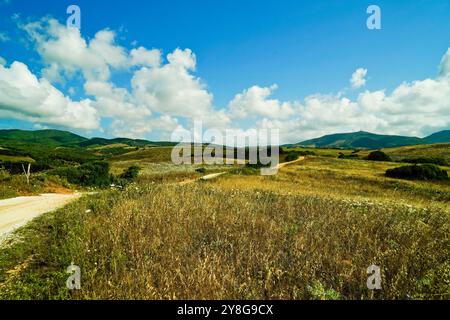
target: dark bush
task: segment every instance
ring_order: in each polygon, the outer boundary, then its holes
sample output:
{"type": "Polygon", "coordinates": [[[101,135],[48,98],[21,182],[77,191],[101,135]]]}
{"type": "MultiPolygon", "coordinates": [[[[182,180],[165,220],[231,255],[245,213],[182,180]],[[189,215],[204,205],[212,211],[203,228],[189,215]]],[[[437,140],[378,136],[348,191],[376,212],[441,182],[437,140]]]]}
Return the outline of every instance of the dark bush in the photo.
{"type": "Polygon", "coordinates": [[[65,168],[55,169],[52,173],[66,179],[70,183],[82,186],[107,187],[111,184],[112,179],[109,173],[109,164],[106,162],[102,162],[98,161],[84,164],[77,167],[69,167],[65,168]]]}
{"type": "Polygon", "coordinates": [[[297,160],[299,157],[306,156],[312,156],[317,155],[312,151],[306,150],[304,151],[292,151],[286,152],[284,153],[288,155],[285,157],[285,161],[287,161],[288,162],[297,160]]]}
{"type": "Polygon", "coordinates": [[[443,170],[437,166],[432,164],[424,164],[420,165],[405,166],[387,170],[385,176],[393,178],[405,179],[416,180],[443,180],[448,179],[448,175],[447,171],[443,170]]]}
{"type": "Polygon", "coordinates": [[[206,169],[202,167],[195,170],[197,173],[205,174],[206,173],[206,169]]]}
{"type": "Polygon", "coordinates": [[[123,179],[131,181],[136,179],[138,176],[141,169],[139,166],[130,166],[125,172],[120,175],[120,178],[123,179]]]}
{"type": "Polygon", "coordinates": [[[315,152],[307,150],[308,151],[297,151],[298,155],[301,156],[315,156],[316,154],[315,152]]]}
{"type": "Polygon", "coordinates": [[[381,151],[374,151],[369,154],[367,159],[373,161],[384,161],[389,162],[393,160],[385,153],[381,151]]]}
{"type": "Polygon", "coordinates": [[[349,155],[347,155],[343,153],[339,153],[339,154],[338,158],[341,159],[359,159],[359,155],[355,153],[353,153],[349,155]]]}
{"type": "Polygon", "coordinates": [[[297,160],[299,157],[300,156],[298,152],[291,152],[287,154],[285,158],[285,161],[288,162],[297,160]]]}

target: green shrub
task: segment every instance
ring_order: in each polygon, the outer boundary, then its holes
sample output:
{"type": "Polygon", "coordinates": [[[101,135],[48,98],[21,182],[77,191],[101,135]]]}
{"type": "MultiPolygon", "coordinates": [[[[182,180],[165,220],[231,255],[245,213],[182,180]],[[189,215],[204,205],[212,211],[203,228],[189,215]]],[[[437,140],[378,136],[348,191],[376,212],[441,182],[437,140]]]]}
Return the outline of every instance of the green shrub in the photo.
{"type": "Polygon", "coordinates": [[[424,164],[420,165],[405,166],[387,170],[385,176],[393,178],[405,179],[418,180],[443,180],[448,179],[448,175],[447,171],[443,170],[437,166],[432,164],[424,164]]]}
{"type": "Polygon", "coordinates": [[[285,161],[288,162],[297,160],[299,157],[300,156],[298,152],[291,152],[287,154],[285,158],[285,161]]]}
{"type": "Polygon", "coordinates": [[[130,166],[125,172],[120,175],[120,178],[123,179],[131,181],[135,180],[138,176],[141,169],[139,166],[130,166]]]}
{"type": "Polygon", "coordinates": [[[97,161],[95,162],[88,163],[75,167],[69,167],[65,168],[55,169],[52,173],[66,179],[70,183],[82,186],[102,187],[106,187],[110,185],[112,178],[109,173],[109,164],[106,162],[97,161]]]}
{"type": "Polygon", "coordinates": [[[202,167],[195,170],[197,173],[205,174],[206,173],[206,169],[202,167]]]}
{"type": "Polygon", "coordinates": [[[374,151],[369,154],[367,159],[371,161],[384,161],[389,162],[393,160],[387,155],[387,154],[383,152],[378,150],[379,151],[374,151]]]}
{"type": "Polygon", "coordinates": [[[349,155],[347,155],[341,152],[338,157],[340,159],[359,159],[359,155],[355,153],[353,153],[349,155]]]}

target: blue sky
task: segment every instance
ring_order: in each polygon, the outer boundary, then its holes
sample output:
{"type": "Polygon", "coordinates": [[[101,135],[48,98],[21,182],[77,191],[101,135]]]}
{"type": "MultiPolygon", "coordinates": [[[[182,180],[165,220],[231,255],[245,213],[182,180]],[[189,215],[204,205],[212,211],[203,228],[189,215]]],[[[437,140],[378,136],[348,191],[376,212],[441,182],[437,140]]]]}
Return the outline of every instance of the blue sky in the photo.
{"type": "MultiPolygon", "coordinates": [[[[4,38],[0,43],[0,55],[6,62],[6,69],[14,61],[20,61],[38,78],[43,76],[42,70],[52,63],[58,63],[61,70],[61,61],[53,61],[39,50],[39,44],[24,31],[23,25],[50,17],[64,24],[67,18],[66,9],[70,4],[77,4],[81,9],[81,37],[89,43],[98,31],[107,29],[115,33],[114,45],[130,50],[140,47],[160,50],[163,63],[167,63],[166,55],[177,49],[190,49],[196,58],[195,70],[188,71],[213,98],[210,107],[211,113],[222,110],[230,120],[218,126],[222,128],[238,123],[238,128],[244,129],[269,123],[273,126],[289,127],[285,140],[291,142],[316,135],[348,130],[367,129],[371,131],[415,135],[424,135],[437,130],[449,128],[449,123],[441,120],[447,116],[448,105],[439,106],[432,118],[428,107],[426,124],[417,129],[417,119],[410,119],[411,111],[416,112],[416,105],[409,112],[398,102],[414,98],[428,84],[420,82],[417,89],[413,82],[431,79],[441,91],[447,88],[437,76],[443,67],[443,60],[450,44],[450,6],[448,1],[441,0],[421,1],[398,0],[394,1],[309,1],[287,0],[280,1],[254,0],[209,1],[205,0],[177,1],[25,1],[11,0],[0,5],[0,31],[4,38]],[[308,97],[319,94],[321,107],[339,114],[343,97],[357,104],[361,93],[374,93],[384,90],[386,102],[376,106],[352,106],[353,112],[343,111],[342,117],[366,117],[358,122],[338,124],[340,117],[319,119],[314,127],[313,101],[304,101],[308,97]],[[382,13],[382,30],[370,30],[366,27],[367,7],[372,4],[379,5],[382,13]],[[365,85],[352,89],[349,80],[358,67],[367,70],[365,85]],[[285,116],[278,116],[264,111],[266,101],[276,110],[285,104],[297,112],[287,112],[285,116]],[[405,82],[410,95],[398,97],[391,94],[405,82]],[[235,116],[232,112],[245,109],[257,112],[259,117],[245,115],[235,116]],[[271,95],[255,90],[251,99],[245,99],[254,86],[268,89],[271,95]],[[400,108],[405,116],[401,118],[400,108]]],[[[51,121],[47,123],[45,117],[20,116],[21,108],[10,108],[6,114],[0,114],[0,127],[47,127],[64,128],[87,135],[113,136],[121,134],[158,139],[166,137],[170,129],[163,135],[159,129],[119,132],[106,128],[121,117],[116,114],[104,112],[98,116],[101,126],[85,128],[71,127],[65,122],[51,121]]],[[[62,83],[49,80],[62,94],[69,96],[75,102],[87,98],[97,102],[100,97],[87,94],[82,88],[87,81],[85,76],[68,76],[62,83]],[[72,95],[68,91],[70,87],[78,89],[72,95]]],[[[152,114],[149,123],[166,115],[186,128],[194,116],[164,109],[164,101],[160,101],[158,107],[147,105],[152,114]]],[[[133,89],[130,81],[136,70],[117,70],[111,67],[111,75],[105,81],[132,93],[133,89]]],[[[424,93],[413,104],[431,100],[435,104],[441,101],[424,93]]],[[[127,128],[133,124],[131,120],[121,124],[127,128]]],[[[103,109],[93,102],[93,108],[103,109]]]]}

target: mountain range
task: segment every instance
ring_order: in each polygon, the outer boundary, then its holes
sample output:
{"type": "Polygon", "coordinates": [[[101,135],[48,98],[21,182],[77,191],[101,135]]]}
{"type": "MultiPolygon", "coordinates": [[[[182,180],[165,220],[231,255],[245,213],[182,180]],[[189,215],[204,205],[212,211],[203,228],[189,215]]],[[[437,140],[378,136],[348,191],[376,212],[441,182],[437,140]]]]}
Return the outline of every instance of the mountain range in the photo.
{"type": "MultiPolygon", "coordinates": [[[[284,145],[290,147],[300,146],[307,147],[332,148],[350,148],[375,149],[413,145],[444,143],[450,142],[450,130],[445,130],[433,134],[424,138],[390,135],[380,135],[362,131],[358,132],[326,135],[322,137],[305,141],[295,144],[284,145]]],[[[131,146],[172,146],[177,143],[160,141],[158,142],[139,139],[117,138],[113,139],[97,138],[86,138],[76,134],[67,131],[55,130],[41,130],[35,131],[17,130],[0,130],[0,144],[22,143],[23,144],[39,144],[53,147],[64,146],[80,147],[101,146],[116,144],[125,144],[131,146]]]]}
{"type": "Polygon", "coordinates": [[[315,147],[326,148],[352,148],[373,149],[377,149],[393,147],[398,147],[412,145],[418,145],[450,142],[450,130],[445,130],[433,134],[424,138],[413,137],[393,135],[380,135],[362,131],[358,132],[326,135],[322,137],[305,141],[292,145],[293,146],[315,147]]]}

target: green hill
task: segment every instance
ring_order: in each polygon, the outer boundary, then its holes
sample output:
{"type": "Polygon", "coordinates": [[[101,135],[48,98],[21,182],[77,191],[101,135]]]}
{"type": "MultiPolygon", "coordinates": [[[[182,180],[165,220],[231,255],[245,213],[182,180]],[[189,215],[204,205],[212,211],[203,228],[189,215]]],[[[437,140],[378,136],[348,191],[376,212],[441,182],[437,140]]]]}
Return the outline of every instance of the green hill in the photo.
{"type": "Polygon", "coordinates": [[[441,131],[433,134],[423,139],[427,141],[427,143],[445,143],[450,142],[450,130],[444,130],[446,131],[441,131]]]}
{"type": "Polygon", "coordinates": [[[398,136],[388,135],[381,135],[360,131],[361,132],[326,135],[322,137],[301,142],[297,145],[310,147],[333,148],[355,148],[374,149],[394,147],[423,144],[425,143],[423,139],[415,137],[398,136]]]}
{"type": "Polygon", "coordinates": [[[36,144],[55,147],[64,145],[77,144],[81,143],[88,140],[88,139],[72,133],[66,131],[54,130],[40,130],[36,131],[16,130],[0,130],[0,144],[36,144]]]}
{"type": "Polygon", "coordinates": [[[48,147],[58,147],[62,146],[75,147],[105,146],[119,144],[124,144],[135,147],[140,146],[172,146],[177,144],[170,142],[155,142],[139,139],[117,138],[113,139],[97,138],[89,139],[66,131],[54,130],[40,130],[36,131],[20,130],[0,130],[0,145],[8,146],[38,145],[48,147]]]}

